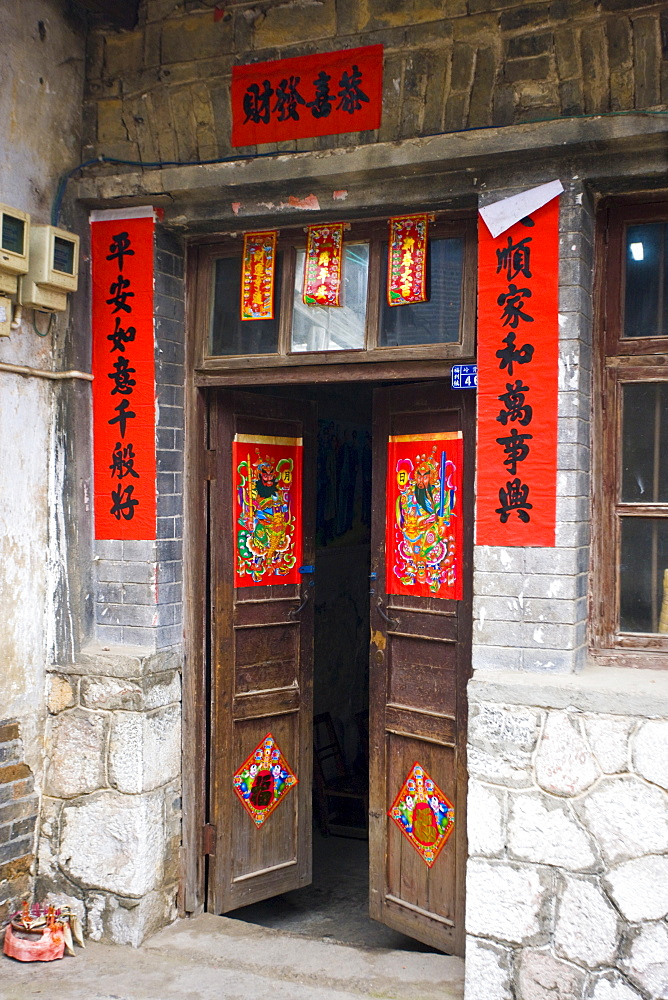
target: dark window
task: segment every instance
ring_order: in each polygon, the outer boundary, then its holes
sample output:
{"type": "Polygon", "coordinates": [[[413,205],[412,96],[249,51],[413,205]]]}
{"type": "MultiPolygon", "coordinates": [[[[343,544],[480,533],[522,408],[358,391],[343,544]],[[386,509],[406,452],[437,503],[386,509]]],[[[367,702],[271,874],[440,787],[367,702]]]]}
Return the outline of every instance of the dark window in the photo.
{"type": "Polygon", "coordinates": [[[281,253],[277,256],[275,290],[274,320],[256,320],[242,321],[240,308],[242,259],[240,254],[234,257],[218,258],[214,264],[214,286],[213,305],[210,329],[210,354],[215,355],[259,355],[276,353],[278,349],[278,339],[280,307],[280,289],[283,258],[281,253]]]}

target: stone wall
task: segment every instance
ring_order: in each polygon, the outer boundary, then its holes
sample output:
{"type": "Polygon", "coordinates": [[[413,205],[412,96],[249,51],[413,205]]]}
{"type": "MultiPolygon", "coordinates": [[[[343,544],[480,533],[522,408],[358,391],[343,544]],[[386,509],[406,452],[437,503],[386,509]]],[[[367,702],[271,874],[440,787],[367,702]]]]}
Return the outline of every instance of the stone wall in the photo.
{"type": "Polygon", "coordinates": [[[126,647],[121,653],[91,647],[67,667],[56,667],[49,673],[48,718],[45,742],[47,755],[37,864],[36,897],[44,902],[68,903],[85,919],[88,936],[137,946],[146,935],[175,917],[181,834],[180,772],[181,768],[180,656],[172,651],[150,654],[140,648],[126,647]]]}
{"type": "Polygon", "coordinates": [[[529,4],[516,0],[417,0],[407,4],[389,0],[288,0],[276,3],[227,0],[222,18],[212,5],[184,0],[144,0],[137,30],[118,33],[96,31],[90,36],[87,80],[85,157],[103,155],[138,161],[189,161],[275,150],[318,149],[362,144],[492,125],[503,125],[559,117],[664,107],[668,99],[665,35],[667,17],[664,3],[569,0],[537,0],[529,4]],[[235,64],[379,43],[385,46],[383,117],[380,130],[233,150],[230,144],[231,120],[229,93],[231,68],[235,64]]]}
{"type": "Polygon", "coordinates": [[[21,739],[19,723],[14,720],[0,721],[0,927],[12,912],[19,908],[20,903],[30,896],[34,857],[35,836],[38,808],[38,797],[35,793],[33,775],[25,760],[23,743],[21,739]]]}
{"type": "Polygon", "coordinates": [[[574,678],[520,684],[509,674],[479,673],[469,685],[470,693],[467,905],[466,1000],[630,1000],[666,998],[668,989],[668,682],[652,672],[607,669],[585,684],[574,678]]]}

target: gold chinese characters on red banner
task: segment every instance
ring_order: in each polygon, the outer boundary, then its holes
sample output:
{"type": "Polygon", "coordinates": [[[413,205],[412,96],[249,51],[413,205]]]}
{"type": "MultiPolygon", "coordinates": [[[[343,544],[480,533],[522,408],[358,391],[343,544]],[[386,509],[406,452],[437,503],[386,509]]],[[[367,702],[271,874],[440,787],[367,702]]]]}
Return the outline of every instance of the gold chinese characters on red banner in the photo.
{"type": "Polygon", "coordinates": [[[244,239],[241,298],[241,319],[244,321],[270,319],[274,319],[274,292],[277,230],[246,233],[244,239]]]}
{"type": "Polygon", "coordinates": [[[303,300],[306,305],[333,306],[340,306],[343,234],[344,223],[321,226],[309,226],[304,273],[303,300]]]}
{"type": "Polygon", "coordinates": [[[389,224],[389,240],[387,293],[389,306],[394,306],[423,302],[427,300],[426,281],[428,218],[426,214],[390,218],[389,224]]]}

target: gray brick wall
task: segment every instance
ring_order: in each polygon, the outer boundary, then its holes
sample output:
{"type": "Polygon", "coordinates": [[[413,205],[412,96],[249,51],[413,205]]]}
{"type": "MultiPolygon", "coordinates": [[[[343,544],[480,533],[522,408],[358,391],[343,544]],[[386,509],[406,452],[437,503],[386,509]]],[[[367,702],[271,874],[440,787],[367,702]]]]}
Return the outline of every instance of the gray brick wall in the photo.
{"type": "Polygon", "coordinates": [[[96,613],[96,639],[107,645],[140,645],[156,650],[180,644],[182,637],[182,562],[184,403],[184,253],[181,241],[166,229],[157,225],[155,241],[155,341],[156,387],[157,525],[155,541],[95,541],[95,556],[97,567],[96,613]]]}
{"type": "MultiPolygon", "coordinates": [[[[565,183],[560,212],[560,280],[559,303],[560,343],[557,504],[556,547],[514,548],[476,546],[474,554],[474,594],[473,669],[502,669],[568,672],[580,667],[586,654],[587,591],[590,533],[590,438],[593,244],[593,214],[582,185],[578,181],[565,183]]],[[[485,200],[491,203],[512,192],[489,193],[485,200]]]]}

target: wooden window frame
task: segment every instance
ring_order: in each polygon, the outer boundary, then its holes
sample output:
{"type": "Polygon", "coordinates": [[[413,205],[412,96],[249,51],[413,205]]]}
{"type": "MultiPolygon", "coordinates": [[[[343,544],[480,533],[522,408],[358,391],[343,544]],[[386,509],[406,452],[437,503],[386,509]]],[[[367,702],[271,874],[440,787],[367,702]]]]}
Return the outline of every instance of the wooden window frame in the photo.
{"type": "Polygon", "coordinates": [[[457,342],[399,347],[379,346],[380,297],[382,285],[381,266],[381,249],[388,236],[388,218],[350,222],[344,234],[345,243],[370,243],[365,346],[361,349],[334,350],[290,353],[296,252],[306,246],[306,230],[305,226],[280,228],[276,252],[285,254],[281,285],[277,353],[217,356],[209,354],[209,331],[214,289],[213,272],[215,262],[218,258],[241,256],[244,231],[199,239],[190,247],[196,259],[195,330],[197,345],[195,368],[201,375],[244,370],[293,368],[302,366],[356,364],[363,362],[421,361],[474,358],[475,344],[477,243],[476,238],[476,220],[467,212],[438,216],[430,224],[429,239],[464,236],[464,248],[460,336],[457,342]]]}
{"type": "Polygon", "coordinates": [[[668,519],[668,503],[621,502],[622,449],[622,398],[624,385],[629,383],[668,382],[668,336],[623,338],[625,290],[625,232],[627,226],[638,223],[668,221],[668,200],[626,203],[604,202],[598,219],[597,242],[602,251],[597,262],[597,343],[594,392],[593,504],[592,583],[590,610],[592,653],[598,662],[616,666],[668,669],[668,634],[623,632],[619,627],[620,595],[621,517],[658,517],[668,519]]]}

